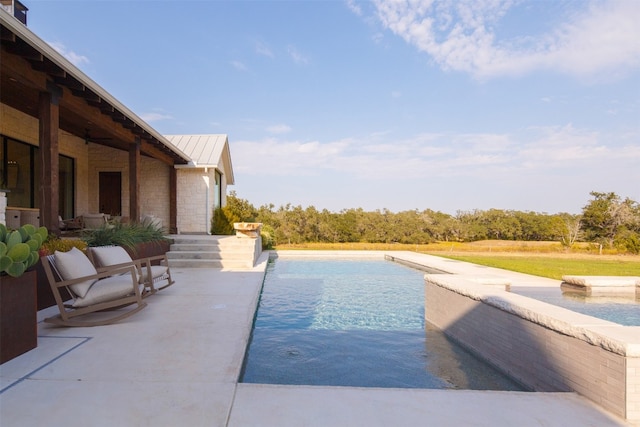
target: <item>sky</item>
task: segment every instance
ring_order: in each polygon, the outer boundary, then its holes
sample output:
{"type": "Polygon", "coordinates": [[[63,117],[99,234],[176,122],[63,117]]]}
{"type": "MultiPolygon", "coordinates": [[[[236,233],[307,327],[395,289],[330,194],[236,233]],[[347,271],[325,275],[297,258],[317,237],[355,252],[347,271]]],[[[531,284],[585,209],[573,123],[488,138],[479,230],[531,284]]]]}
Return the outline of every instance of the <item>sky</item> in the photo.
{"type": "Polygon", "coordinates": [[[161,134],[228,134],[235,183],[228,188],[257,207],[264,205],[313,207],[338,212],[347,209],[403,211],[430,209],[450,214],[462,211],[497,209],[552,213],[565,212],[576,214],[592,199],[590,191],[611,192],[640,202],[640,24],[640,1],[538,0],[373,1],[337,0],[294,1],[22,0],[29,9],[27,26],[161,134]]]}

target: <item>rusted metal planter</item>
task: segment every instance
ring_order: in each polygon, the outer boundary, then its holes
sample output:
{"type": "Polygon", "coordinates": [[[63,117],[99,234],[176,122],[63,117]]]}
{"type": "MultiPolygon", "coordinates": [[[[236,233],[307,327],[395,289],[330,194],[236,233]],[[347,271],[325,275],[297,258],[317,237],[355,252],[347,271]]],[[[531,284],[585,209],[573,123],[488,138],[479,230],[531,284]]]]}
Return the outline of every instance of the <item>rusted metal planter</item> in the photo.
{"type": "Polygon", "coordinates": [[[139,243],[133,248],[125,247],[125,249],[133,260],[134,259],[146,258],[165,254],[170,250],[171,240],[163,240],[159,241],[155,241],[139,243]]]}
{"type": "Polygon", "coordinates": [[[25,272],[21,277],[0,276],[0,364],[10,360],[32,349],[37,347],[37,274],[35,270],[25,272]]]}

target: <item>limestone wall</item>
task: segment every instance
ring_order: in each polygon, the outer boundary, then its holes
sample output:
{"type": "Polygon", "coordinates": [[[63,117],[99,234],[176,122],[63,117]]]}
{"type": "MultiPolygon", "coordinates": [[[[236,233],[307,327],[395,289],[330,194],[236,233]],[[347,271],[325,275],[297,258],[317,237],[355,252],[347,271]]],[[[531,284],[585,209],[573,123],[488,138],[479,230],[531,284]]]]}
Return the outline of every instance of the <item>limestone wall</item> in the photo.
{"type": "MultiPolygon", "coordinates": [[[[122,186],[121,190],[122,198],[121,204],[122,216],[129,216],[130,210],[129,173],[129,152],[118,150],[105,146],[89,143],[88,181],[88,213],[99,213],[99,172],[121,172],[122,186]]],[[[140,189],[140,199],[141,216],[152,215],[159,219],[164,227],[169,227],[169,187],[170,167],[160,161],[143,156],[141,160],[140,189]]],[[[141,218],[131,219],[132,220],[140,220],[141,218]]]]}
{"type": "Polygon", "coordinates": [[[177,225],[178,233],[200,233],[207,234],[210,230],[210,220],[214,202],[215,180],[214,171],[212,170],[205,174],[204,169],[178,169],[177,174],[177,225]]]}

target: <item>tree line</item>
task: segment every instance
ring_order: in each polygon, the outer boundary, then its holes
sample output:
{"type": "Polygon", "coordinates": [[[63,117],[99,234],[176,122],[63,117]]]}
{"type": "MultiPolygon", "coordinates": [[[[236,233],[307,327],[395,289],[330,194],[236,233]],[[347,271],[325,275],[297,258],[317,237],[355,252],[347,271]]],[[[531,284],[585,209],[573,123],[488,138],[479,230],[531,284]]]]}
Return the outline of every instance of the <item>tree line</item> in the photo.
{"type": "Polygon", "coordinates": [[[499,209],[459,211],[452,215],[429,209],[404,211],[395,213],[388,210],[365,211],[361,208],[346,209],[336,212],[287,204],[277,208],[272,204],[255,207],[248,201],[239,197],[233,191],[227,196],[227,206],[215,210],[212,220],[212,234],[233,234],[233,222],[263,222],[263,238],[269,246],[280,244],[297,244],[314,242],[333,243],[349,243],[353,242],[423,244],[448,241],[465,242],[485,240],[558,241],[570,248],[575,242],[593,242],[608,248],[613,247],[624,252],[640,254],[640,204],[628,198],[622,198],[615,193],[590,192],[591,198],[583,208],[581,214],[558,213],[554,214],[499,209]]]}

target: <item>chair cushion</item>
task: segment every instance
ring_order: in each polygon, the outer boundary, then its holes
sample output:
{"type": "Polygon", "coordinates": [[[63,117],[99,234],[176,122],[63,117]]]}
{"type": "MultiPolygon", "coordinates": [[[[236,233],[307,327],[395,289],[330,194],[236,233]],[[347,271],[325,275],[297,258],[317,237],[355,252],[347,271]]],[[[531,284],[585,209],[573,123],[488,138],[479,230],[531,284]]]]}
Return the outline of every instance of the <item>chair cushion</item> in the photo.
{"type": "Polygon", "coordinates": [[[102,246],[100,247],[95,247],[91,248],[95,261],[102,267],[126,263],[131,263],[132,259],[126,251],[125,249],[120,246],[102,246]]]}
{"type": "MultiPolygon", "coordinates": [[[[60,274],[63,280],[69,280],[97,274],[96,269],[84,253],[74,246],[70,251],[66,252],[55,251],[55,255],[56,268],[60,274]]],[[[80,298],[84,298],[87,293],[97,279],[90,279],[70,286],[73,292],[80,298]]]]}
{"type": "MultiPolygon", "coordinates": [[[[155,279],[161,278],[167,274],[168,267],[167,266],[157,265],[154,265],[150,266],[151,270],[152,280],[155,279]]],[[[142,279],[143,281],[147,281],[147,268],[143,266],[141,273],[142,279]]]]}
{"type": "MultiPolygon", "coordinates": [[[[76,308],[88,306],[128,296],[134,294],[135,290],[130,274],[113,276],[102,279],[95,282],[83,298],[77,298],[72,305],[76,308]]],[[[140,287],[142,293],[143,287],[140,287]]]]}

